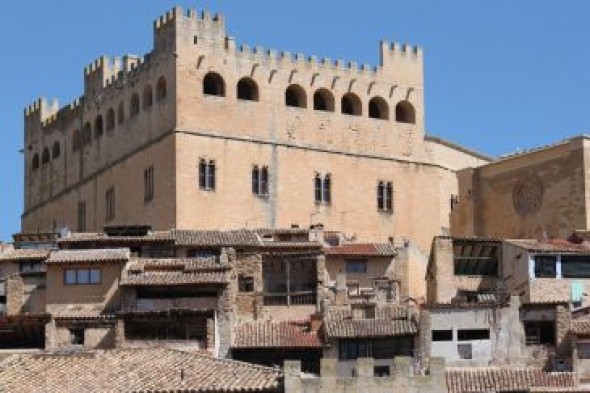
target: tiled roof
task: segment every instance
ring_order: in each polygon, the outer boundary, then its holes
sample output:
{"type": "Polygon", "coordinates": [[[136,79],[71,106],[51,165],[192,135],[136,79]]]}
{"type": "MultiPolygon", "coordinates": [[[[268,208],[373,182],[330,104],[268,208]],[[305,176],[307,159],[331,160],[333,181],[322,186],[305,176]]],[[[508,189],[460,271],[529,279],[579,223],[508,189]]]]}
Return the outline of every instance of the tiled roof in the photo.
{"type": "Polygon", "coordinates": [[[395,256],[396,252],[394,246],[389,243],[351,243],[347,244],[343,244],[339,246],[330,247],[326,247],[325,250],[326,255],[360,256],[395,256]]]}
{"type": "Polygon", "coordinates": [[[99,350],[74,354],[19,354],[8,357],[0,363],[0,390],[8,392],[40,392],[143,391],[241,392],[247,391],[254,392],[276,391],[281,387],[282,372],[274,369],[231,360],[216,359],[206,355],[159,348],[149,349],[133,349],[99,350]]]}
{"type": "Polygon", "coordinates": [[[325,332],[328,337],[337,338],[372,337],[380,337],[406,335],[416,334],[417,330],[416,322],[407,317],[407,309],[404,307],[394,307],[376,308],[375,319],[354,319],[352,310],[348,309],[333,309],[328,312],[325,321],[325,332]]]}
{"type": "Polygon", "coordinates": [[[148,242],[172,242],[174,239],[173,235],[171,231],[155,231],[141,236],[110,236],[104,233],[90,233],[86,232],[78,233],[74,233],[67,237],[61,238],[57,241],[60,243],[125,243],[148,242]]]}
{"type": "Polygon", "coordinates": [[[127,268],[128,274],[121,281],[121,285],[165,285],[176,284],[227,283],[229,279],[227,271],[231,268],[228,264],[221,264],[215,256],[210,258],[158,259],[141,259],[135,260],[129,263],[127,268]]]}
{"type": "Polygon", "coordinates": [[[249,230],[234,230],[230,231],[216,230],[172,230],[176,245],[183,246],[225,247],[256,246],[260,244],[259,237],[253,232],[249,230]]]}
{"type": "Polygon", "coordinates": [[[99,249],[77,250],[58,250],[51,253],[49,258],[45,262],[49,264],[54,263],[88,262],[124,262],[128,260],[130,255],[129,249],[125,248],[118,248],[116,249],[99,249]]]}
{"type": "Polygon", "coordinates": [[[88,305],[52,305],[48,307],[49,313],[56,319],[105,319],[114,318],[114,314],[104,313],[104,308],[102,305],[94,304],[95,305],[90,304],[88,305]]]}
{"type": "Polygon", "coordinates": [[[232,346],[234,348],[318,348],[322,347],[322,342],[317,333],[309,331],[309,321],[284,321],[280,322],[266,321],[246,323],[236,327],[234,331],[234,338],[232,346]]]}
{"type": "Polygon", "coordinates": [[[41,260],[45,259],[49,256],[50,250],[48,249],[14,249],[0,255],[0,261],[15,261],[28,259],[32,259],[41,260]]]}
{"type": "Polygon", "coordinates": [[[564,239],[551,239],[547,240],[529,239],[508,239],[507,242],[526,249],[533,252],[556,253],[590,254],[590,243],[584,241],[584,242],[577,244],[564,239]]]}
{"type": "Polygon", "coordinates": [[[268,249],[319,249],[323,246],[321,243],[314,241],[267,241],[262,243],[262,247],[268,249]]]}
{"type": "Polygon", "coordinates": [[[582,320],[578,321],[574,320],[575,321],[572,321],[570,329],[572,333],[581,336],[590,336],[590,320],[582,320]]]}
{"type": "Polygon", "coordinates": [[[531,388],[575,388],[577,384],[575,374],[570,372],[545,372],[540,369],[529,368],[525,369],[486,367],[475,368],[447,369],[446,374],[447,389],[449,393],[465,393],[521,391],[525,391],[531,388]]]}
{"type": "Polygon", "coordinates": [[[258,228],[253,230],[255,232],[262,236],[269,235],[298,235],[307,234],[310,230],[306,228],[258,228]]]}

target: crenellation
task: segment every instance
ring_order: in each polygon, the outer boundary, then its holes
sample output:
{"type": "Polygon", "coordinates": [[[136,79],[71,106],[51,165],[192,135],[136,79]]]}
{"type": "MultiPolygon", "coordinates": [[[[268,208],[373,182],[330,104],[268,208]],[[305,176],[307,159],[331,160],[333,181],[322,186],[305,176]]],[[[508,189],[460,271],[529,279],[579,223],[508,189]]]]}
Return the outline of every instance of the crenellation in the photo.
{"type": "Polygon", "coordinates": [[[46,97],[40,97],[31,104],[25,108],[24,113],[25,119],[32,119],[36,122],[41,123],[51,116],[57,112],[59,108],[59,104],[57,98],[55,98],[49,101],[46,97]]]}

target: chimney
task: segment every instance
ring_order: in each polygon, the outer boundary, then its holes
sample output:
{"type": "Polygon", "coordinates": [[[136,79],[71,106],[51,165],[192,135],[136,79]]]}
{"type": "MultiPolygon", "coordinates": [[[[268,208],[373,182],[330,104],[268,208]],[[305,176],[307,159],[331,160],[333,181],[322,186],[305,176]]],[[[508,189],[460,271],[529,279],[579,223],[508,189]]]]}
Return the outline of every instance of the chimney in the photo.
{"type": "Polygon", "coordinates": [[[309,241],[315,241],[320,243],[323,244],[325,243],[324,238],[324,228],[323,224],[316,224],[310,226],[309,235],[309,241]]]}
{"type": "Polygon", "coordinates": [[[315,313],[311,315],[310,316],[310,331],[313,332],[318,332],[321,327],[323,323],[323,315],[320,313],[315,313]]]}

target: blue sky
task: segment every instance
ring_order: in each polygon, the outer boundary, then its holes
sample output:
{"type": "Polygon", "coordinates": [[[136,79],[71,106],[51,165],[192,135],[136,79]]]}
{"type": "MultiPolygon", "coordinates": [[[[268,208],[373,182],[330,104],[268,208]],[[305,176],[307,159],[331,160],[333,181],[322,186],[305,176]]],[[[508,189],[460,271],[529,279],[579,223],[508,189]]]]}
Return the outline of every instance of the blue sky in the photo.
{"type": "Polygon", "coordinates": [[[380,39],[417,44],[424,48],[425,72],[426,128],[427,132],[491,155],[499,155],[519,149],[546,144],[586,132],[590,123],[590,22],[590,2],[585,0],[558,1],[538,0],[479,0],[401,0],[329,1],[325,0],[175,1],[162,0],[40,1],[20,0],[2,4],[3,21],[0,25],[0,138],[0,240],[10,240],[10,235],[19,230],[23,193],[22,156],[18,151],[23,145],[23,108],[39,96],[58,97],[61,106],[81,95],[83,67],[101,54],[147,53],[152,46],[152,20],[176,4],[225,14],[228,31],[238,42],[321,57],[338,58],[376,65],[378,61],[378,44],[380,39]]]}

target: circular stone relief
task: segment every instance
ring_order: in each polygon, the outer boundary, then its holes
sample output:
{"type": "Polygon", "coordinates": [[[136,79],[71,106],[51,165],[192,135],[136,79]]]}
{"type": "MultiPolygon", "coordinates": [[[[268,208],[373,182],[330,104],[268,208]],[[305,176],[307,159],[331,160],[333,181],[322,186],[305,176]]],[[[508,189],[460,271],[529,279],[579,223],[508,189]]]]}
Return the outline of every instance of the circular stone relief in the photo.
{"type": "Polygon", "coordinates": [[[514,187],[513,192],[513,204],[515,209],[518,214],[524,216],[534,214],[540,210],[543,200],[544,191],[542,182],[539,178],[532,176],[528,178],[519,180],[514,187]]]}

